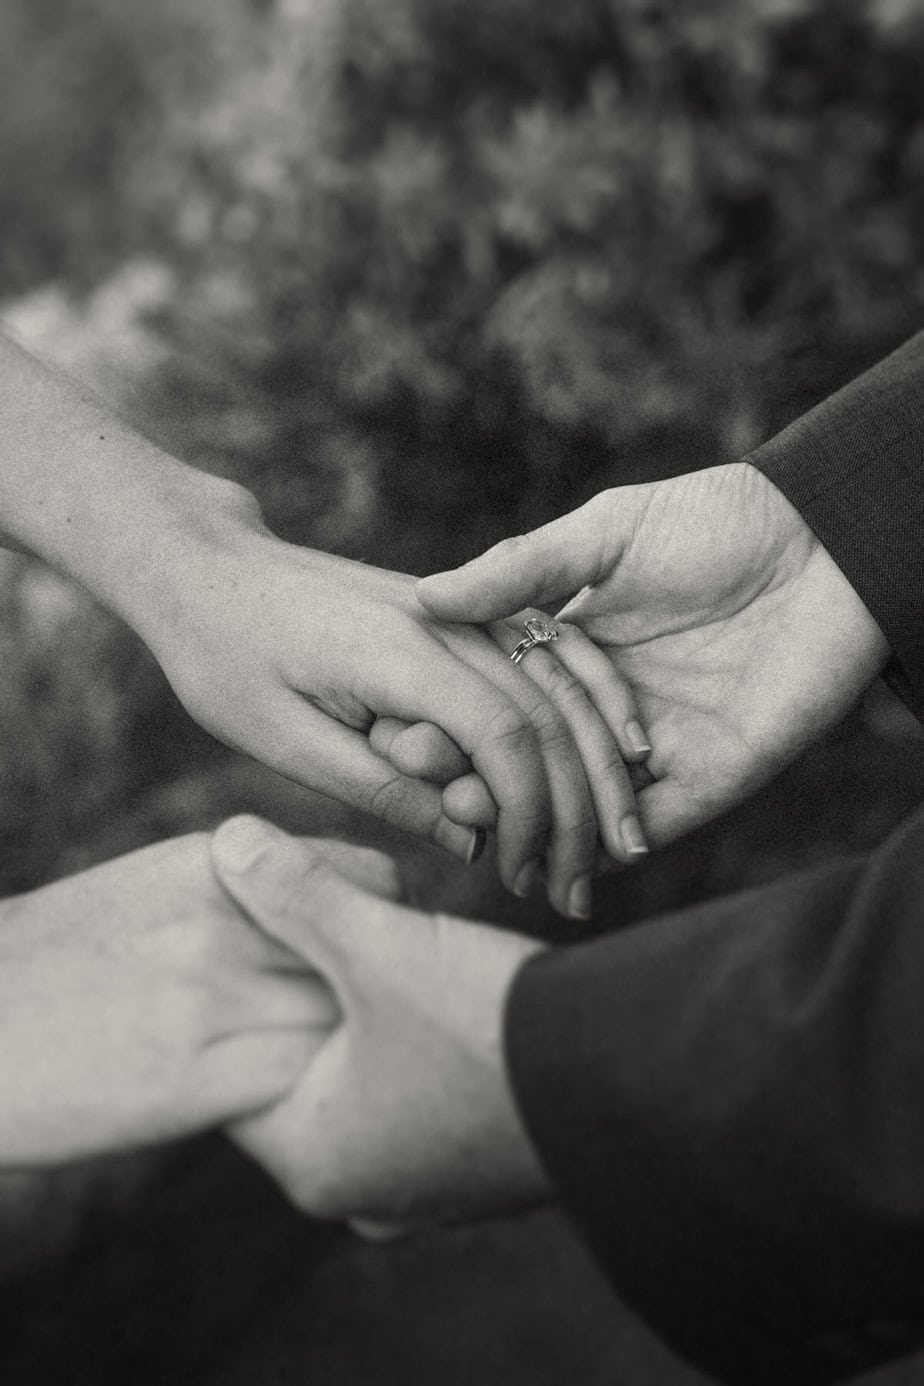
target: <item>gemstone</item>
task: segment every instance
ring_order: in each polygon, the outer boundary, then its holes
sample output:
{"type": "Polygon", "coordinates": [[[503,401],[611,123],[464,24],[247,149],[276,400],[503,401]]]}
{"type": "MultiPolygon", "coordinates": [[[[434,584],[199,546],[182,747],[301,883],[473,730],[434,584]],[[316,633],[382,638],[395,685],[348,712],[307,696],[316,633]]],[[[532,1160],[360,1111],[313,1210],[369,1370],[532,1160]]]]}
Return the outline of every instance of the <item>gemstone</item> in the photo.
{"type": "Polygon", "coordinates": [[[555,640],[560,636],[557,629],[549,624],[537,618],[530,618],[525,623],[525,627],[529,635],[535,643],[540,644],[548,643],[555,640]]]}

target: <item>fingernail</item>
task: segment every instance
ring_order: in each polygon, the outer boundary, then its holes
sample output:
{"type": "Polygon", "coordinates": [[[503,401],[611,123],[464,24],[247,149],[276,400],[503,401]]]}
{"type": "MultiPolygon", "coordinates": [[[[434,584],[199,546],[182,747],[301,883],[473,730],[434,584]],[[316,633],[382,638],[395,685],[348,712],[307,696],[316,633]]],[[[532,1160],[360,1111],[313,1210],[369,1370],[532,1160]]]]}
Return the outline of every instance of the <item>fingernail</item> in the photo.
{"type": "Polygon", "coordinates": [[[652,748],[640,723],[636,720],[632,720],[627,723],[625,730],[626,737],[634,753],[640,757],[649,754],[652,748]]]}
{"type": "Polygon", "coordinates": [[[471,865],[479,854],[475,840],[478,829],[470,829],[457,824],[444,816],[437,822],[434,837],[435,842],[466,865],[471,865]]]}
{"type": "Polygon", "coordinates": [[[541,864],[536,858],[524,864],[515,880],[513,887],[513,894],[522,899],[527,899],[537,888],[541,879],[541,864]]]}
{"type": "Polygon", "coordinates": [[[466,865],[471,866],[481,857],[485,849],[486,841],[486,834],[484,830],[480,828],[476,828],[472,830],[471,839],[466,858],[466,865]]]}
{"type": "Polygon", "coordinates": [[[213,855],[227,871],[243,874],[251,870],[264,854],[267,848],[273,841],[277,831],[270,825],[253,815],[241,815],[226,821],[216,832],[213,842],[213,855]]]}
{"type": "Polygon", "coordinates": [[[622,819],[620,827],[623,842],[628,853],[632,855],[643,855],[648,853],[648,847],[638,818],[634,815],[628,815],[622,819]]]}
{"type": "Polygon", "coordinates": [[[592,886],[591,879],[585,876],[577,878],[573,883],[570,890],[568,901],[568,908],[569,914],[572,918],[586,920],[592,917],[592,886]]]}

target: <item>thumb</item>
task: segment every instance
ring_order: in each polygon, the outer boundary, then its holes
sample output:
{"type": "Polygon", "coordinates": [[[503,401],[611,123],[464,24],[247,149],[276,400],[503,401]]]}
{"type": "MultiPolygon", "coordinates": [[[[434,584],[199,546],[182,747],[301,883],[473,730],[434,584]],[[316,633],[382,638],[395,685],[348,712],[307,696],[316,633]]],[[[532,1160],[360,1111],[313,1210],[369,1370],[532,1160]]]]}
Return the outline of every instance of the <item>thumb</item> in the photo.
{"type": "Polygon", "coordinates": [[[462,567],[419,580],[415,589],[417,598],[432,615],[445,619],[480,623],[510,615],[526,607],[546,607],[558,599],[569,598],[586,585],[597,581],[604,567],[604,553],[611,558],[613,534],[607,532],[601,494],[582,507],[527,534],[506,539],[462,567]]]}
{"type": "MultiPolygon", "coordinates": [[[[229,819],[214,834],[211,846],[212,866],[222,887],[257,926],[335,984],[339,979],[337,936],[348,934],[353,923],[376,908],[377,898],[341,872],[328,856],[324,842],[296,838],[258,818],[246,815],[229,819]]],[[[393,896],[398,893],[397,871],[390,859],[370,850],[354,849],[353,862],[364,859],[365,885],[371,878],[371,859],[378,859],[375,871],[378,886],[391,885],[384,893],[393,896]]]]}

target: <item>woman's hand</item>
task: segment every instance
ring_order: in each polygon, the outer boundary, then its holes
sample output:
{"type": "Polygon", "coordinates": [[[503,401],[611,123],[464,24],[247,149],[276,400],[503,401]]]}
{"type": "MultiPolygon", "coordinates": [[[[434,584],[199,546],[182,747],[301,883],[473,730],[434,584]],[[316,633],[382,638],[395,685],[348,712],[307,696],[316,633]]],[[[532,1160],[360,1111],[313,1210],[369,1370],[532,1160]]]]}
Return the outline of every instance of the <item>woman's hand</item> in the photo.
{"type": "Polygon", "coordinates": [[[440,843],[468,861],[479,836],[444,813],[439,787],[399,772],[371,749],[366,733],[377,715],[432,722],[458,745],[484,780],[497,807],[498,865],[505,884],[525,894],[547,856],[551,899],[564,913],[587,914],[597,834],[594,805],[578,753],[559,710],[531,678],[523,678],[483,632],[441,628],[416,602],[411,581],[281,543],[263,527],[254,498],[241,488],[182,465],[139,436],[73,383],[54,374],[0,335],[0,537],[53,563],[120,614],[148,642],[190,713],[215,735],[294,779],[440,843]]]}
{"type": "Polygon", "coordinates": [[[48,1166],[180,1137],[255,1111],[282,1098],[300,1077],[337,1015],[327,990],[283,947],[250,926],[213,878],[207,837],[200,834],[163,843],[0,904],[0,1169],[48,1166]]]}
{"type": "Polygon", "coordinates": [[[444,812],[440,786],[394,766],[370,745],[368,731],[378,716],[433,723],[457,745],[488,787],[497,809],[498,865],[503,882],[520,895],[530,891],[545,867],[551,901],[565,915],[587,917],[598,839],[598,814],[605,839],[620,851],[619,825],[632,809],[632,791],[613,740],[585,697],[585,719],[594,718],[597,744],[611,772],[609,797],[591,792],[574,735],[575,718],[560,711],[563,701],[573,705],[578,689],[563,687],[558,662],[544,663],[537,649],[518,667],[487,633],[473,627],[435,621],[416,601],[413,579],[283,543],[264,529],[253,509],[244,507],[203,527],[134,623],[148,642],[187,709],[210,732],[291,778],[469,856],[473,833],[444,812]]]}
{"type": "MultiPolygon", "coordinates": [[[[532,680],[557,709],[573,739],[590,789],[603,850],[609,858],[627,864],[648,852],[636,809],[634,784],[646,782],[643,767],[651,749],[640,722],[631,691],[608,657],[580,628],[531,609],[510,620],[492,622],[486,627],[497,645],[509,655],[524,637],[526,620],[537,618],[558,633],[548,648],[538,644],[521,657],[518,667],[522,676],[532,680]]],[[[445,733],[431,723],[410,724],[395,717],[378,718],[370,731],[370,744],[399,771],[445,786],[442,798],[444,813],[456,823],[488,829],[496,825],[496,807],[482,778],[473,772],[469,760],[445,733]]]]}
{"type": "MultiPolygon", "coordinates": [[[[457,571],[422,580],[416,591],[427,609],[444,620],[487,621],[531,605],[571,596],[560,617],[580,627],[604,651],[633,693],[653,749],[644,767],[651,780],[637,795],[643,826],[651,841],[664,843],[710,819],[755,790],[850,709],[887,661],[888,645],[870,612],[796,510],[762,474],[746,463],[715,467],[665,481],[604,491],[582,508],[530,534],[503,543],[457,571]]],[[[565,641],[550,647],[574,673],[565,641]]]]}

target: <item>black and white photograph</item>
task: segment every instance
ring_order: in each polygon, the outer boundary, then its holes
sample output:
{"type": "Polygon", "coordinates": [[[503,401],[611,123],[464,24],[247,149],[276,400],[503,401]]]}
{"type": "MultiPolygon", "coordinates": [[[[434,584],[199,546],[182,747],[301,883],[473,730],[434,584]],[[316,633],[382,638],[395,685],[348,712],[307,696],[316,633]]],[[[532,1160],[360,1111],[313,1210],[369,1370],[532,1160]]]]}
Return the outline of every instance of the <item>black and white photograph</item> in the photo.
{"type": "Polygon", "coordinates": [[[924,1386],[924,0],[0,0],[0,1386],[886,1386],[924,1386]]]}

